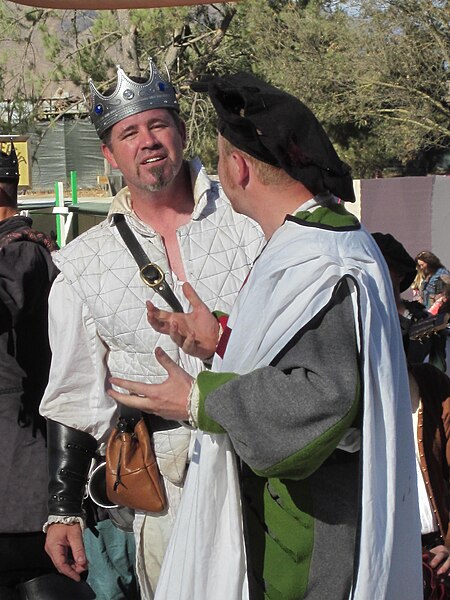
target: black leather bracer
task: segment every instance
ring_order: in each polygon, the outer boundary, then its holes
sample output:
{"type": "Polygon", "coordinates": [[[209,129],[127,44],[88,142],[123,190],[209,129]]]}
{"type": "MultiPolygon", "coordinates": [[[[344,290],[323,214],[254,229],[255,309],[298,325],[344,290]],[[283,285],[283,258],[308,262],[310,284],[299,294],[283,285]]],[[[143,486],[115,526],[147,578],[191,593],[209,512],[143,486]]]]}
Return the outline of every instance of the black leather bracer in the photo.
{"type": "Polygon", "coordinates": [[[48,450],[49,492],[48,509],[50,515],[73,516],[83,516],[82,504],[91,461],[96,456],[97,442],[94,437],[87,433],[72,428],[51,420],[47,420],[47,442],[48,450]]]}

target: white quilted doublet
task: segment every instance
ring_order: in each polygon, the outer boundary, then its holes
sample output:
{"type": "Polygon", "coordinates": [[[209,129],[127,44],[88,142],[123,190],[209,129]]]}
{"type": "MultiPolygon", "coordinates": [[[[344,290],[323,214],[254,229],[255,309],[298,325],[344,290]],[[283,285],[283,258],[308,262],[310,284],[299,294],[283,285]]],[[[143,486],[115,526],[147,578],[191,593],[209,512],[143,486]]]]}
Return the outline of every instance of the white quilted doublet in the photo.
{"type": "MultiPolygon", "coordinates": [[[[55,255],[55,262],[77,293],[87,305],[96,325],[98,334],[109,349],[108,364],[111,375],[144,381],[161,381],[167,376],[154,357],[153,352],[156,345],[160,345],[194,375],[197,370],[195,363],[183,356],[178,357],[178,349],[167,336],[160,336],[147,324],[145,300],[150,299],[157,306],[170,310],[162,298],[142,282],[137,265],[112,222],[110,214],[109,218],[78,237],[55,255]]],[[[192,220],[178,230],[179,243],[188,280],[211,310],[229,311],[248,271],[262,244],[261,232],[254,222],[234,212],[227,199],[222,196],[219,185],[210,181],[201,168],[194,186],[197,199],[192,220]]],[[[161,266],[167,280],[186,309],[186,302],[178,286],[174,283],[160,236],[139,220],[132,212],[125,217],[150,260],[161,266]]],[[[126,188],[119,194],[127,194],[126,188]]]]}

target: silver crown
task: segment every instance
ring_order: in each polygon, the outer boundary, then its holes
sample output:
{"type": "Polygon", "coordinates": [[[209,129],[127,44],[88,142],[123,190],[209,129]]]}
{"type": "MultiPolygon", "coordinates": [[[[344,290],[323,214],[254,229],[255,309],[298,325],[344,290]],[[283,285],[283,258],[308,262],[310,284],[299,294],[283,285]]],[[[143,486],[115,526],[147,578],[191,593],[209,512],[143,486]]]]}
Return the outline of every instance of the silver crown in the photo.
{"type": "Polygon", "coordinates": [[[100,138],[113,125],[127,117],[148,110],[158,108],[167,108],[179,110],[179,106],[173,85],[161,75],[152,59],[149,57],[149,79],[143,83],[136,83],[126,75],[121,67],[117,64],[117,87],[111,95],[105,96],[98,92],[92,80],[89,80],[90,94],[90,117],[100,138]]]}

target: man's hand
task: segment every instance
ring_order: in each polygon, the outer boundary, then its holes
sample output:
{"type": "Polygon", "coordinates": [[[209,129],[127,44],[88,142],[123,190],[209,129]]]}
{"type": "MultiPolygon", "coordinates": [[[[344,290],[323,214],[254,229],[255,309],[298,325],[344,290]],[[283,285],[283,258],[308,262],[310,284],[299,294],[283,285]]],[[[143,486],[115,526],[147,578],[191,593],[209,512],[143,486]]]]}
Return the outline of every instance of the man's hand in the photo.
{"type": "Polygon", "coordinates": [[[188,420],[187,401],[194,379],[171,359],[161,348],[157,347],[154,352],[158,361],[166,370],[168,374],[166,381],[160,384],[148,384],[117,378],[110,378],[111,384],[127,390],[129,394],[120,393],[112,389],[108,390],[108,394],[116,401],[145,412],[152,413],[169,420],[188,420]]]}
{"type": "Polygon", "coordinates": [[[80,573],[87,570],[88,564],[84,548],[81,526],[77,523],[69,525],[57,523],[52,523],[48,528],[46,538],[45,550],[50,557],[54,565],[59,572],[76,581],[80,581],[80,573]]]}
{"type": "Polygon", "coordinates": [[[437,574],[445,578],[448,576],[450,569],[450,552],[448,548],[443,545],[439,545],[429,551],[434,557],[429,563],[431,567],[437,570],[437,574]]]}
{"type": "Polygon", "coordinates": [[[217,320],[200,298],[189,283],[183,283],[183,291],[192,308],[191,313],[173,313],[158,309],[148,300],[147,305],[147,319],[149,323],[157,332],[167,334],[186,353],[204,360],[210,358],[214,353],[218,342],[219,326],[217,320]]]}

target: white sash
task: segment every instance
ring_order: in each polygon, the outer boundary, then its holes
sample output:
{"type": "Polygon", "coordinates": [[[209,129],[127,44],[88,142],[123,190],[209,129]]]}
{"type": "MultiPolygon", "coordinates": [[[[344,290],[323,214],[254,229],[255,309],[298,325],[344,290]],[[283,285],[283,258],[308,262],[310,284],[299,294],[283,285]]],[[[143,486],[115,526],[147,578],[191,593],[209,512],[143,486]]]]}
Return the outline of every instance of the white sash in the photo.
{"type": "Polygon", "coordinates": [[[155,600],[205,600],[209,599],[248,600],[246,580],[246,567],[240,503],[239,484],[235,461],[235,454],[227,435],[211,435],[199,433],[195,442],[193,455],[182,497],[182,503],[163,565],[156,593],[155,600]],[[200,447],[202,460],[199,465],[200,447]]]}

